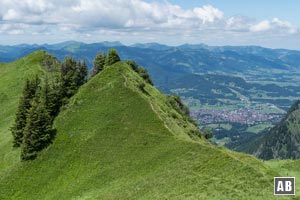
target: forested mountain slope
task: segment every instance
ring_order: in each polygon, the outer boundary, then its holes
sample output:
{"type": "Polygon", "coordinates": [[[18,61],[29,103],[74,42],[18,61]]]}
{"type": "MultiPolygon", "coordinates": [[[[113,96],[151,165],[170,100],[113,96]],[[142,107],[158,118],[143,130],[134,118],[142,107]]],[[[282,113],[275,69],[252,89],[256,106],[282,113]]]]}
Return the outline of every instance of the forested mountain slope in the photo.
{"type": "Polygon", "coordinates": [[[291,107],[282,121],[275,126],[260,140],[260,144],[258,148],[255,153],[259,158],[266,159],[300,159],[300,101],[296,101],[291,107]]]}

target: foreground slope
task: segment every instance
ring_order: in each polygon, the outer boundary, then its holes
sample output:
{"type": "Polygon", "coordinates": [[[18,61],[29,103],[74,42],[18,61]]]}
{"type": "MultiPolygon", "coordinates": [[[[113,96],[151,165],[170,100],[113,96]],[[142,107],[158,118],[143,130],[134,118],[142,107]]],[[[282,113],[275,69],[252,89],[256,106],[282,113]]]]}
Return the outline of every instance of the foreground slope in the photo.
{"type": "Polygon", "coordinates": [[[57,137],[52,145],[41,153],[35,161],[17,163],[6,175],[2,175],[0,182],[0,199],[219,199],[273,199],[273,176],[278,174],[253,157],[231,152],[222,148],[217,148],[194,136],[194,126],[186,120],[166,103],[166,97],[161,94],[154,88],[146,83],[124,63],[118,63],[113,66],[104,70],[85,85],[78,92],[63,109],[55,121],[55,127],[57,131],[57,137]]]}
{"type": "MultiPolygon", "coordinates": [[[[291,160],[288,159],[284,160],[273,160],[265,161],[264,163],[277,172],[283,177],[295,177],[296,183],[297,186],[298,179],[299,181],[300,179],[300,161],[299,159],[295,160],[291,160]]],[[[296,195],[298,196],[300,193],[300,187],[298,187],[296,186],[296,195]]]]}
{"type": "Polygon", "coordinates": [[[12,148],[12,136],[9,130],[12,125],[13,124],[19,98],[21,95],[23,87],[27,78],[31,78],[35,75],[43,71],[42,62],[47,55],[47,53],[43,51],[38,51],[31,54],[12,63],[4,64],[0,64],[0,176],[12,167],[15,163],[19,162],[19,151],[12,148]]]}

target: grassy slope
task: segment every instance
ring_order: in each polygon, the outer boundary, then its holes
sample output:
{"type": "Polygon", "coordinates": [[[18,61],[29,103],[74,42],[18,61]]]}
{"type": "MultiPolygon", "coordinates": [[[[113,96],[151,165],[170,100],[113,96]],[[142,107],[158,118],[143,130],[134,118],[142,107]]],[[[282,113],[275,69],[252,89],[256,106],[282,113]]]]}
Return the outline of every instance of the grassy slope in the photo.
{"type": "Polygon", "coordinates": [[[155,89],[148,85],[146,89],[151,96],[142,95],[134,85],[142,80],[124,64],[119,63],[113,67],[106,69],[81,88],[79,92],[72,99],[70,103],[61,113],[56,120],[57,137],[53,145],[46,150],[33,162],[18,163],[9,174],[2,176],[0,183],[0,199],[219,199],[264,199],[273,199],[273,176],[278,175],[253,157],[231,152],[225,149],[214,147],[202,141],[195,141],[183,135],[192,127],[179,119],[170,119],[164,108],[164,97],[158,93],[155,89]],[[169,119],[165,124],[161,119],[169,119]],[[188,126],[184,129],[179,127],[188,126]]]}
{"type": "Polygon", "coordinates": [[[45,57],[46,53],[42,51],[38,51],[30,55],[15,62],[7,64],[0,64],[0,139],[0,175],[5,172],[16,163],[19,162],[19,151],[12,148],[12,137],[9,129],[13,123],[18,102],[26,79],[33,76],[43,70],[42,69],[40,64],[44,57],[45,57]]]}
{"type": "Polygon", "coordinates": [[[265,162],[267,166],[268,166],[274,170],[275,170],[283,177],[295,177],[296,181],[296,195],[299,195],[300,193],[299,181],[300,179],[300,160],[271,160],[265,162]]]}

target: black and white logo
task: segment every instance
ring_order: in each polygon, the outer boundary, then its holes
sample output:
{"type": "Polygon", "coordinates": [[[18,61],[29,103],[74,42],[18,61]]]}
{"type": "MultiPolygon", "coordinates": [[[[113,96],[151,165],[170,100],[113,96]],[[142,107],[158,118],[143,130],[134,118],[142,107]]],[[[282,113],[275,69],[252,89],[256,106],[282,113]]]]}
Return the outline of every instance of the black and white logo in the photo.
{"type": "Polygon", "coordinates": [[[295,177],[274,177],[274,195],[295,195],[295,177]]]}

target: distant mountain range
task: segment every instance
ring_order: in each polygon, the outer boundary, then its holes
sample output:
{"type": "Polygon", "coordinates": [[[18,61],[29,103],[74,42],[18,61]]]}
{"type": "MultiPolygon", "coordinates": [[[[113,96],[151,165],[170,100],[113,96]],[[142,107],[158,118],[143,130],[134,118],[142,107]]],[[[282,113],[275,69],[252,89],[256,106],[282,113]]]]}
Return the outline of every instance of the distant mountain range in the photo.
{"type": "MultiPolygon", "coordinates": [[[[0,62],[10,62],[37,50],[45,50],[55,56],[61,61],[67,56],[72,56],[78,59],[85,60],[90,68],[92,67],[94,58],[97,52],[102,51],[106,51],[110,48],[116,48],[123,60],[132,59],[141,65],[148,69],[156,86],[165,92],[170,92],[170,85],[177,83],[177,88],[186,88],[185,83],[179,80],[194,74],[200,75],[209,73],[237,77],[242,78],[246,81],[255,81],[264,82],[263,84],[269,84],[274,88],[273,81],[283,83],[276,86],[289,85],[292,83],[297,83],[297,77],[300,76],[299,70],[300,64],[300,51],[281,49],[270,49],[257,46],[210,46],[203,44],[196,45],[186,44],[174,47],[157,43],[137,44],[126,46],[119,42],[104,42],[88,44],[75,41],[68,41],[63,43],[53,44],[43,44],[39,45],[35,44],[30,45],[26,44],[11,46],[0,46],[0,62]]],[[[284,96],[282,92],[277,91],[279,96],[284,96]]]]}
{"type": "Polygon", "coordinates": [[[119,42],[105,42],[88,44],[74,41],[69,41],[50,45],[49,44],[33,45],[24,44],[12,46],[0,46],[0,62],[9,62],[40,49],[46,50],[54,55],[59,59],[63,59],[66,56],[73,56],[77,58],[86,60],[91,68],[92,61],[97,51],[105,51],[109,48],[113,47],[117,49],[123,59],[134,59],[142,65],[146,66],[152,75],[160,74],[160,76],[153,76],[157,83],[159,83],[168,77],[172,77],[173,74],[182,75],[185,73],[201,73],[211,71],[223,73],[251,72],[251,70],[257,70],[262,71],[267,69],[290,70],[296,70],[300,65],[300,51],[281,49],[270,49],[257,46],[222,46],[218,47],[212,46],[208,46],[204,44],[194,45],[187,44],[174,47],[156,43],[138,44],[127,46],[119,42]],[[167,76],[170,71],[172,75],[167,76]]]}
{"type": "Polygon", "coordinates": [[[281,49],[270,49],[257,46],[208,46],[204,44],[195,45],[187,44],[174,47],[157,43],[137,44],[126,46],[119,42],[104,42],[88,44],[75,41],[69,41],[52,45],[44,44],[39,45],[35,44],[30,45],[26,44],[11,46],[0,46],[0,62],[10,62],[24,56],[37,50],[45,50],[55,56],[61,61],[67,56],[72,56],[78,59],[85,60],[91,69],[93,60],[97,52],[102,51],[106,51],[110,48],[116,48],[123,59],[134,59],[141,65],[147,68],[153,78],[155,85],[161,89],[169,89],[165,87],[171,80],[175,80],[188,74],[203,73],[211,72],[220,74],[235,75],[246,75],[251,77],[263,74],[267,76],[271,71],[277,76],[282,76],[282,71],[287,72],[297,72],[300,65],[300,51],[281,49]]]}

